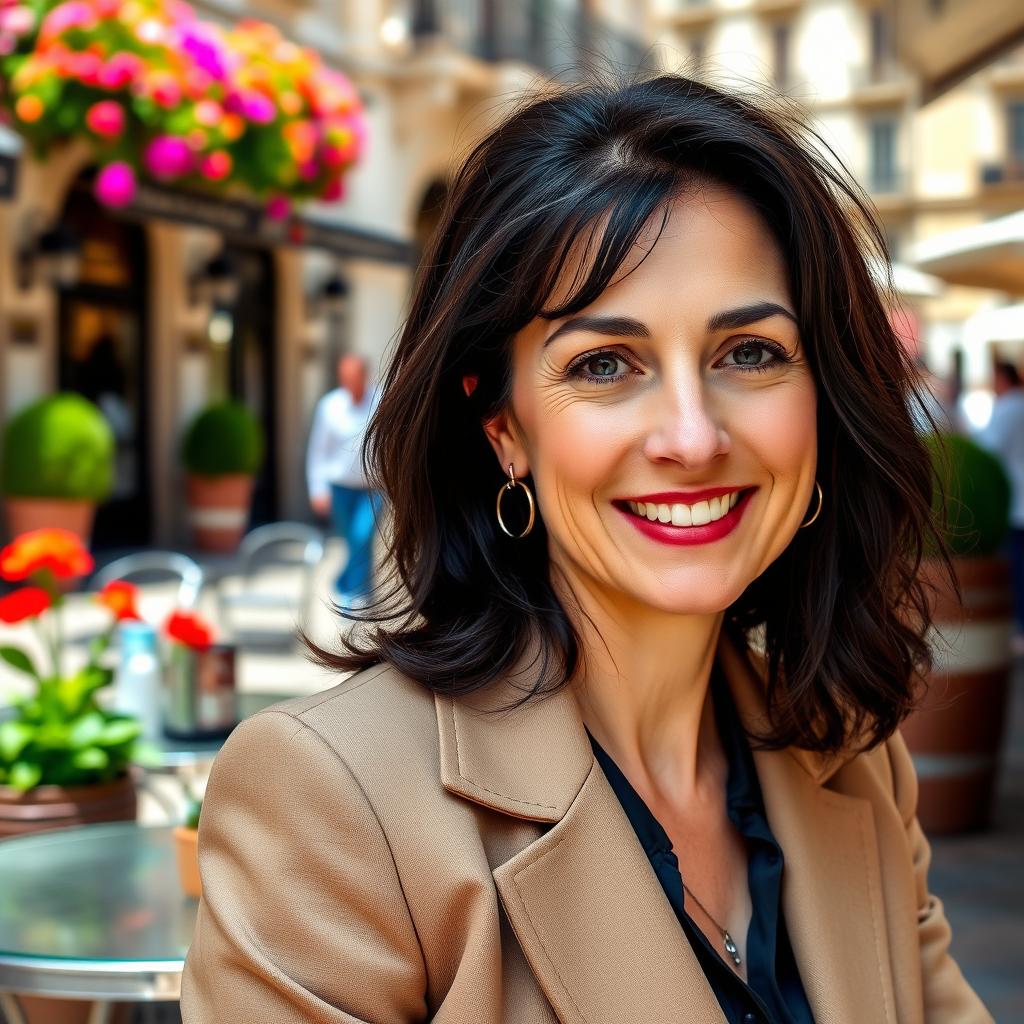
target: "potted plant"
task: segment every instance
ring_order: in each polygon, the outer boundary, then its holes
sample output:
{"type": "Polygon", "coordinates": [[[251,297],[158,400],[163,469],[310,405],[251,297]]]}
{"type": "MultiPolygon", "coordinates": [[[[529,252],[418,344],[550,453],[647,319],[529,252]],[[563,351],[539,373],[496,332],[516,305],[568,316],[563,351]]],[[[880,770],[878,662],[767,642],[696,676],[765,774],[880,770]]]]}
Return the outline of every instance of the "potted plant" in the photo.
{"type": "Polygon", "coordinates": [[[231,552],[236,548],[247,526],[254,479],[262,464],[264,455],[264,438],[259,422],[243,404],[230,400],[212,404],[197,415],[184,436],[182,455],[186,472],[186,492],[195,545],[204,551],[231,552]]]}
{"type": "Polygon", "coordinates": [[[2,488],[5,495],[8,527],[12,536],[45,526],[69,529],[87,542],[97,503],[108,496],[113,486],[115,446],[113,434],[99,409],[85,398],[74,393],[61,393],[42,398],[19,412],[7,423],[3,438],[2,467],[2,488]]]}
{"type": "Polygon", "coordinates": [[[198,830],[202,804],[202,800],[192,797],[183,824],[175,828],[174,833],[177,865],[181,887],[186,894],[197,899],[201,896],[202,890],[198,862],[198,830]]]}
{"type": "Polygon", "coordinates": [[[925,830],[934,834],[981,828],[988,824],[997,777],[1011,672],[1012,602],[1009,562],[1001,550],[1008,527],[1011,485],[999,460],[965,436],[947,434],[927,436],[936,477],[943,483],[944,503],[937,492],[934,513],[951,552],[963,603],[958,599],[938,558],[925,559],[921,573],[930,590],[934,629],[931,642],[934,665],[922,703],[906,721],[902,730],[913,755],[919,779],[919,818],[925,830]]]}
{"type": "Polygon", "coordinates": [[[0,643],[0,659],[31,681],[30,692],[14,698],[0,721],[0,837],[94,822],[135,820],[136,794],[131,765],[148,762],[152,754],[140,740],[142,725],[132,716],[103,708],[96,695],[112,681],[112,670],[101,663],[118,622],[136,615],[134,603],[121,585],[98,596],[112,615],[108,628],[90,644],[86,665],[75,671],[65,670],[60,611],[64,600],[64,585],[92,571],[92,558],[74,533],[57,529],[44,529],[21,535],[0,552],[0,578],[20,585],[0,599],[0,623],[32,625],[44,657],[15,644],[0,643]]]}

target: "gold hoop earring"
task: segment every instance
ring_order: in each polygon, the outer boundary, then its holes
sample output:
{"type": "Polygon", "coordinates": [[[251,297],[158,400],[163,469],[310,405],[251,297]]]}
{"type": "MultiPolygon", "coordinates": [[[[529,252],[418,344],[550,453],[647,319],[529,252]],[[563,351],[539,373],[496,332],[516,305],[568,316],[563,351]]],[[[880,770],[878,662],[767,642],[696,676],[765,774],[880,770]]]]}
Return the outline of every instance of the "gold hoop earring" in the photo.
{"type": "Polygon", "coordinates": [[[820,483],[815,479],[815,485],[818,498],[818,504],[816,510],[809,520],[803,523],[801,523],[799,528],[804,528],[811,525],[818,517],[822,509],[823,503],[823,492],[820,483]]]}
{"type": "Polygon", "coordinates": [[[535,519],[535,504],[533,495],[529,487],[515,477],[513,464],[509,464],[508,472],[510,480],[501,486],[497,495],[496,506],[497,519],[500,527],[505,534],[514,539],[522,539],[530,533],[534,525],[535,519]],[[513,490],[518,486],[524,490],[528,504],[528,520],[525,527],[520,533],[516,534],[509,530],[503,519],[501,507],[502,499],[505,493],[513,490]]]}

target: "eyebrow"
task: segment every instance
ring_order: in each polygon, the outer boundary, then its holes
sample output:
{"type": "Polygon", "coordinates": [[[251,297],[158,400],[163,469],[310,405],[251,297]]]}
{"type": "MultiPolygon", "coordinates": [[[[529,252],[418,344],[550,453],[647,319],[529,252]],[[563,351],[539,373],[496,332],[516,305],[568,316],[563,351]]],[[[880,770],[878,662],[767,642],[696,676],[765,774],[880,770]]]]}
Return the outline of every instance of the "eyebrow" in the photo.
{"type": "MultiPolygon", "coordinates": [[[[558,338],[573,332],[587,332],[619,337],[650,338],[650,331],[644,323],[631,317],[603,315],[582,315],[568,320],[557,328],[545,341],[545,347],[558,338]]],[[[760,301],[715,313],[707,321],[706,330],[711,333],[725,329],[737,329],[777,315],[782,315],[796,324],[797,318],[793,312],[781,304],[771,301],[760,301]]]]}

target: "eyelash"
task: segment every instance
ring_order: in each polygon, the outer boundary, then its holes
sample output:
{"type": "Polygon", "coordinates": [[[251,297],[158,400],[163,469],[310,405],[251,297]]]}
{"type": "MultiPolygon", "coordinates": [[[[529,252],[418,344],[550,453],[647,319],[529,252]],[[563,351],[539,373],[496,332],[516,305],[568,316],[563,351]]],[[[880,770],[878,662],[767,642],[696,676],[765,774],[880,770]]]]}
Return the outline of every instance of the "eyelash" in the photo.
{"type": "MultiPolygon", "coordinates": [[[[607,384],[619,381],[625,374],[610,376],[598,376],[581,372],[582,368],[595,357],[603,355],[611,356],[632,367],[632,372],[638,372],[631,362],[621,353],[613,349],[597,349],[582,354],[569,365],[565,372],[567,377],[598,384],[607,384]]],[[[781,364],[791,362],[791,358],[781,346],[766,339],[750,338],[742,341],[731,349],[726,355],[730,354],[744,347],[759,347],[771,353],[776,359],[754,366],[735,366],[741,372],[765,372],[781,364]]]]}

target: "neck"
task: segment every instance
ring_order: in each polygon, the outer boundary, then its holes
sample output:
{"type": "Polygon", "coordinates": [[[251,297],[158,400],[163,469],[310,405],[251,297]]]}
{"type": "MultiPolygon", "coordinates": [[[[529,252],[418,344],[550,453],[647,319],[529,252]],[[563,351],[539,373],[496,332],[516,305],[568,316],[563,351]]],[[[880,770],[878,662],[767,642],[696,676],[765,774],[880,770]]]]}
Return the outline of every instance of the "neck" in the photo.
{"type": "Polygon", "coordinates": [[[571,685],[585,725],[644,798],[677,807],[708,799],[722,792],[725,767],[708,687],[724,614],[686,615],[664,612],[611,593],[592,580],[562,578],[556,588],[577,629],[585,655],[571,685]]]}

